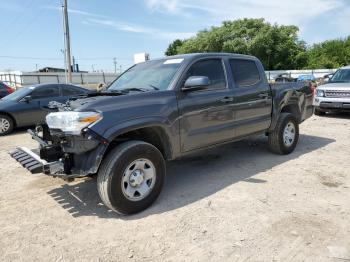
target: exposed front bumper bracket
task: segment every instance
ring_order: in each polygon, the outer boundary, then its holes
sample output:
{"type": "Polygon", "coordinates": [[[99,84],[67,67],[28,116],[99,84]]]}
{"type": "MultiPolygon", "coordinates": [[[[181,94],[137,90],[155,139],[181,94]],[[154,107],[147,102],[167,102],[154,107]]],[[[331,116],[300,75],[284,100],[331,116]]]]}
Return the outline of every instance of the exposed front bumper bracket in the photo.
{"type": "Polygon", "coordinates": [[[40,158],[38,154],[27,148],[23,147],[20,147],[9,153],[12,158],[13,158],[29,171],[33,174],[43,173],[47,175],[60,177],[64,177],[68,176],[64,173],[64,164],[60,161],[56,161],[48,163],[48,162],[40,158]]]}

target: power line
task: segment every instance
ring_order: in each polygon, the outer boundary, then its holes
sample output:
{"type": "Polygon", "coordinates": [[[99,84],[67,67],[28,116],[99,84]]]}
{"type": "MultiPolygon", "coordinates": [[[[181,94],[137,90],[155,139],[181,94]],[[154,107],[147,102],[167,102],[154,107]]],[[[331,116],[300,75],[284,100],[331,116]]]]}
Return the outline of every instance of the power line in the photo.
{"type": "MultiPolygon", "coordinates": [[[[43,17],[43,12],[42,8],[38,8],[38,9],[34,16],[30,17],[31,19],[25,23],[25,25],[20,27],[20,31],[19,29],[16,33],[16,30],[13,36],[8,38],[4,42],[0,43],[0,47],[6,47],[10,45],[12,43],[16,41],[22,37],[28,30],[38,19],[43,17]]],[[[33,4],[34,0],[32,2],[33,4]]],[[[45,12],[44,15],[46,14],[45,12]]],[[[28,11],[27,9],[26,11],[28,11]]]]}
{"type": "Polygon", "coordinates": [[[32,6],[35,0],[32,0],[26,3],[28,4],[24,6],[23,9],[19,10],[22,11],[14,17],[10,23],[5,23],[8,24],[4,26],[4,29],[9,27],[10,25],[12,28],[15,27],[16,23],[20,21],[24,18],[27,13],[28,15],[28,11],[32,6]]]}

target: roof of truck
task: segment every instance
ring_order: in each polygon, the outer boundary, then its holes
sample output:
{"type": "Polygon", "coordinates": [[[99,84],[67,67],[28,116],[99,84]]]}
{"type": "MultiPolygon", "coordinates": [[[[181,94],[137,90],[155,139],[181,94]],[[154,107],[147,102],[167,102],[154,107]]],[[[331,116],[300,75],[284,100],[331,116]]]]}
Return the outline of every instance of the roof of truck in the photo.
{"type": "Polygon", "coordinates": [[[340,69],[350,69],[350,65],[346,65],[348,66],[341,67],[340,69]]]}

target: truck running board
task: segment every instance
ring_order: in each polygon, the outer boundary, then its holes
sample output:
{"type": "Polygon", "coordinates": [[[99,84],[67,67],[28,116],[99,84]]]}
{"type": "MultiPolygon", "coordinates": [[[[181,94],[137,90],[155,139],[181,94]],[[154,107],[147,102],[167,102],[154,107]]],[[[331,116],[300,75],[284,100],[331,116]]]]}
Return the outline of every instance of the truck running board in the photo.
{"type": "Polygon", "coordinates": [[[48,163],[44,160],[40,159],[40,157],[32,151],[28,149],[23,147],[18,147],[20,148],[17,148],[13,151],[9,153],[12,158],[13,158],[33,174],[43,173],[43,167],[48,163]]]}

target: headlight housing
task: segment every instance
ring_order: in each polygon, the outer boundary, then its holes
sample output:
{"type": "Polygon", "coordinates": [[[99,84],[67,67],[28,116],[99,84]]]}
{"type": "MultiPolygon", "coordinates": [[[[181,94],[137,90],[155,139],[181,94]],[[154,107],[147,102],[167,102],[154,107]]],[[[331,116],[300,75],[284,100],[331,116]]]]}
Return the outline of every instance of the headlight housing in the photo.
{"type": "Polygon", "coordinates": [[[316,89],[316,96],[319,97],[324,97],[325,95],[324,90],[320,90],[316,89]]]}
{"type": "Polygon", "coordinates": [[[74,135],[80,135],[83,128],[84,128],[96,122],[102,118],[102,114],[95,112],[82,112],[69,111],[65,112],[57,112],[51,113],[46,116],[46,122],[50,129],[58,129],[62,131],[67,134],[74,135]]]}

